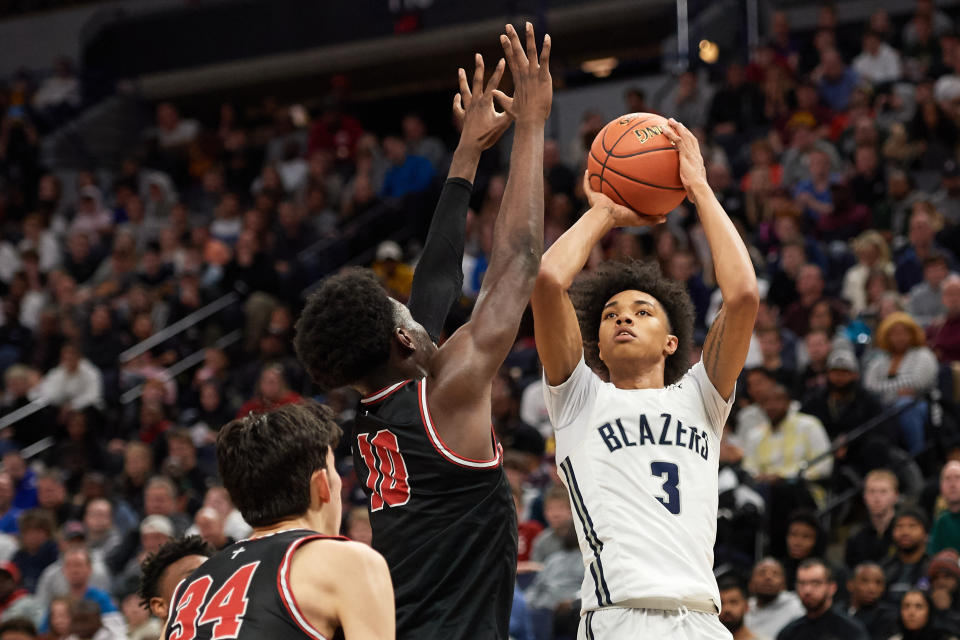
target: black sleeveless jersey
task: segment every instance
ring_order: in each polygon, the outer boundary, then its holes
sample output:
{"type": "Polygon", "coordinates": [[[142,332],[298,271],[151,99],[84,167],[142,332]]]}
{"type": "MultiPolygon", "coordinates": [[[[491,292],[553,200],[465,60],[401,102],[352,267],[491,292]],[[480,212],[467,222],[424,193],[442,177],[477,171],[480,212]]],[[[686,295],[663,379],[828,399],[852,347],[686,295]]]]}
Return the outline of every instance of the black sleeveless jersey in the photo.
{"type": "Polygon", "coordinates": [[[491,460],[471,460],[458,455],[446,446],[433,425],[426,403],[426,380],[400,382],[362,400],[357,412],[352,443],[355,468],[370,502],[373,547],[387,559],[396,593],[397,640],[507,640],[516,572],[517,546],[517,521],[511,490],[502,467],[502,449],[491,432],[496,456],[491,460]]]}
{"type": "Polygon", "coordinates": [[[284,639],[332,640],[343,639],[340,631],[332,638],[328,638],[312,627],[300,610],[289,584],[291,560],[296,549],[304,543],[319,539],[343,539],[320,535],[312,531],[300,529],[288,531],[232,544],[212,557],[179,584],[175,590],[164,636],[168,640],[277,640],[284,639]]]}

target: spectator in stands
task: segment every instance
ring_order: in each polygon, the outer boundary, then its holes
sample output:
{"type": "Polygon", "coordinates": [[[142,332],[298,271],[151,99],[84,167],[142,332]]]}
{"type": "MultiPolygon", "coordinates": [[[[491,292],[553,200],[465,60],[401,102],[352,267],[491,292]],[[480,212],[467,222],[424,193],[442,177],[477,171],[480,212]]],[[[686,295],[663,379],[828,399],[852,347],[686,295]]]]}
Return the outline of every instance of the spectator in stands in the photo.
{"type": "Polygon", "coordinates": [[[914,204],[909,220],[908,245],[900,252],[896,260],[896,279],[900,293],[908,293],[912,288],[923,280],[924,270],[924,261],[937,251],[944,251],[936,242],[936,234],[940,227],[939,215],[929,202],[921,201],[914,204]]]}
{"type": "Polygon", "coordinates": [[[533,610],[545,610],[553,612],[553,630],[556,635],[566,635],[576,629],[579,613],[572,606],[579,596],[584,574],[584,565],[580,554],[573,522],[571,518],[551,529],[560,546],[543,560],[543,566],[525,593],[528,606],[533,610]]]}
{"type": "Polygon", "coordinates": [[[0,640],[35,640],[37,637],[36,625],[27,619],[20,618],[16,618],[0,623],[0,640]]]}
{"type": "Polygon", "coordinates": [[[885,600],[895,605],[899,603],[906,592],[912,589],[927,575],[930,558],[926,551],[929,527],[928,521],[924,513],[916,507],[908,506],[900,509],[894,518],[892,535],[896,550],[896,554],[881,563],[886,576],[887,588],[885,600]]]}
{"type": "Polygon", "coordinates": [[[921,326],[926,328],[945,312],[942,300],[942,286],[944,281],[949,274],[949,265],[945,254],[936,251],[923,260],[923,281],[911,288],[907,306],[908,311],[921,326]]]}
{"type": "Polygon", "coordinates": [[[795,590],[797,569],[805,560],[822,556],[826,549],[826,535],[815,513],[808,509],[799,509],[790,514],[787,522],[786,541],[786,554],[782,561],[787,583],[787,589],[795,590]]]}
{"type": "Polygon", "coordinates": [[[914,16],[903,26],[902,38],[904,45],[909,46],[917,41],[919,28],[918,23],[923,23],[938,37],[951,31],[953,27],[953,21],[943,12],[937,9],[933,0],[916,0],[914,16]]]}
{"type": "Polygon", "coordinates": [[[807,614],[787,625],[777,636],[777,640],[805,640],[809,638],[832,637],[854,640],[868,640],[869,636],[865,627],[858,621],[832,608],[837,586],[830,569],[822,560],[810,558],[799,565],[797,573],[797,593],[807,614]]]}
{"type": "MultiPolygon", "coordinates": [[[[766,422],[751,430],[744,444],[744,455],[743,467],[760,482],[776,483],[795,476],[800,470],[802,464],[829,450],[830,444],[823,426],[815,417],[791,409],[791,400],[788,390],[781,385],[775,385],[761,401],[766,417],[766,422]]],[[[807,470],[806,477],[812,480],[827,478],[832,470],[832,458],[826,457],[807,470]]]]}
{"type": "Polygon", "coordinates": [[[169,537],[179,537],[186,531],[190,523],[188,516],[182,512],[177,503],[179,495],[173,482],[165,476],[153,476],[147,483],[144,489],[144,507],[143,511],[146,516],[159,515],[169,518],[175,530],[169,537]]]}
{"type": "Polygon", "coordinates": [[[900,614],[898,624],[901,633],[891,636],[891,640],[906,640],[910,638],[928,638],[932,640],[953,640],[954,636],[950,633],[937,628],[932,615],[934,611],[929,595],[925,591],[918,589],[911,589],[904,594],[900,604],[900,614]]]}
{"type": "Polygon", "coordinates": [[[76,515],[74,507],[70,504],[65,484],[63,478],[57,470],[52,470],[42,474],[37,477],[38,506],[52,515],[55,519],[57,526],[61,526],[76,515]]]}
{"type": "Polygon", "coordinates": [[[864,481],[863,500],[867,510],[868,520],[863,523],[858,531],[847,540],[845,558],[847,567],[856,567],[863,563],[870,562],[880,563],[892,556],[894,548],[892,524],[899,496],[899,483],[895,474],[888,469],[875,469],[867,474],[864,481]]]}
{"type": "Polygon", "coordinates": [[[788,306],[782,318],[783,326],[799,336],[805,336],[809,330],[811,312],[817,303],[824,301],[828,302],[835,317],[844,317],[845,313],[838,301],[825,295],[825,283],[821,267],[814,264],[807,264],[800,268],[796,283],[798,298],[788,306]]]}
{"type": "Polygon", "coordinates": [[[886,406],[904,406],[917,399],[917,403],[903,411],[899,417],[902,438],[909,452],[915,454],[923,449],[925,441],[924,428],[928,404],[921,398],[937,384],[937,361],[932,351],[927,347],[924,332],[909,314],[895,311],[884,318],[877,330],[875,343],[879,351],[868,365],[864,377],[864,388],[878,395],[886,406]]]}
{"type": "Polygon", "coordinates": [[[946,508],[936,519],[932,528],[927,546],[927,552],[932,556],[945,549],[949,548],[956,549],[960,548],[960,461],[950,460],[943,467],[940,474],[940,495],[944,500],[946,508]]]}
{"type": "Polygon", "coordinates": [[[951,274],[943,281],[941,289],[942,302],[945,312],[943,317],[939,318],[930,325],[927,332],[927,342],[940,362],[945,364],[960,361],[960,275],[951,274]]]}
{"type": "Polygon", "coordinates": [[[127,509],[138,513],[143,511],[143,497],[145,487],[153,471],[153,457],[152,450],[144,442],[132,441],[124,444],[123,457],[123,470],[117,481],[115,492],[124,500],[127,509]]]}
{"type": "Polygon", "coordinates": [[[730,577],[718,579],[718,589],[720,594],[721,606],[720,621],[732,634],[734,640],[759,640],[758,636],[745,623],[745,616],[749,610],[748,595],[746,590],[741,582],[735,578],[730,577]]]}
{"type": "Polygon", "coordinates": [[[895,49],[884,41],[880,33],[867,29],[862,39],[863,47],[861,52],[853,61],[852,68],[859,78],[867,81],[876,87],[880,87],[900,79],[902,72],[900,57],[895,49]]]}
{"type": "Polygon", "coordinates": [[[897,626],[897,610],[895,606],[881,600],[885,589],[885,577],[882,569],[878,564],[871,562],[857,564],[847,585],[850,598],[846,613],[862,624],[867,630],[872,640],[887,640],[895,633],[897,626]]]}
{"type": "Polygon", "coordinates": [[[676,87],[663,98],[658,112],[668,114],[691,129],[704,127],[708,121],[708,113],[712,96],[709,88],[702,87],[696,74],[690,70],[682,73],[675,79],[668,80],[669,84],[676,87]]]}
{"type": "Polygon", "coordinates": [[[85,527],[88,544],[92,554],[102,559],[109,557],[122,541],[122,536],[113,521],[113,508],[109,500],[101,497],[88,502],[85,507],[83,517],[83,526],[85,527]]]}
{"type": "MultiPolygon", "coordinates": [[[[63,559],[67,550],[76,547],[86,548],[87,539],[85,530],[82,524],[73,520],[62,527],[58,544],[59,552],[59,558],[44,569],[36,585],[35,594],[45,612],[51,601],[57,597],[67,595],[69,590],[63,569],[63,559]]],[[[91,561],[92,569],[90,581],[90,585],[106,592],[110,591],[112,580],[108,569],[100,555],[91,553],[91,561]]]]}
{"type": "Polygon", "coordinates": [[[547,527],[534,541],[530,558],[532,562],[542,565],[551,554],[563,550],[563,541],[558,530],[564,527],[565,523],[572,522],[572,513],[567,492],[563,485],[555,484],[548,489],[544,496],[543,503],[543,512],[547,527]]]}
{"type": "MultiPolygon", "coordinates": [[[[803,399],[827,387],[828,362],[831,346],[831,336],[824,330],[811,330],[804,339],[803,345],[806,353],[807,363],[797,375],[795,388],[797,397],[803,399]]],[[[823,417],[817,416],[823,422],[823,417]]]]}
{"type": "Polygon", "coordinates": [[[825,216],[830,216],[834,211],[833,192],[831,188],[835,181],[835,177],[831,174],[829,156],[822,150],[813,147],[806,155],[806,162],[810,178],[800,180],[794,188],[793,193],[794,201],[801,206],[807,221],[811,223],[815,223],[825,216]]]}
{"type": "Polygon", "coordinates": [[[61,597],[56,599],[50,604],[48,614],[49,630],[42,636],[43,640],[64,640],[70,635],[72,600],[68,597],[61,597]]]}
{"type": "Polygon", "coordinates": [[[813,71],[813,76],[817,81],[820,96],[826,106],[836,111],[842,111],[848,107],[851,96],[857,85],[858,79],[857,72],[846,66],[839,52],[835,49],[828,49],[821,52],[819,66],[813,71]]]}
{"type": "Polygon", "coordinates": [[[43,615],[44,611],[38,600],[25,589],[20,586],[20,571],[16,564],[10,562],[0,563],[0,622],[5,622],[18,618],[25,618],[35,625],[39,624],[43,615]]]}
{"type": "Polygon", "coordinates": [[[754,566],[749,585],[751,596],[744,618],[744,624],[761,637],[774,638],[792,621],[803,615],[804,609],[799,597],[795,593],[786,590],[786,582],[783,567],[778,560],[768,557],[761,560],[754,566]]]}
{"type": "Polygon", "coordinates": [[[167,445],[169,454],[163,465],[163,472],[178,485],[181,496],[186,500],[187,510],[192,512],[199,508],[207,487],[207,476],[199,467],[196,447],[188,431],[181,429],[174,429],[166,433],[167,445]]]}
{"type": "Polygon", "coordinates": [[[103,609],[97,602],[90,599],[82,599],[74,602],[71,607],[71,623],[70,627],[71,633],[67,640],[125,640],[126,625],[119,611],[107,612],[111,617],[119,618],[119,623],[114,620],[113,629],[105,627],[103,609]]]}
{"type": "Polygon", "coordinates": [[[196,120],[182,119],[176,106],[169,102],[163,102],[156,107],[156,128],[154,132],[158,146],[164,150],[171,150],[186,147],[196,139],[200,132],[199,124],[196,120]]]}
{"type": "Polygon", "coordinates": [[[205,507],[198,510],[195,516],[194,522],[202,539],[218,551],[237,541],[226,535],[224,531],[224,523],[223,519],[215,509],[209,507],[205,507]]]}
{"type": "Polygon", "coordinates": [[[410,293],[413,277],[413,268],[403,261],[403,251],[399,244],[392,240],[385,240],[378,245],[374,261],[370,267],[382,284],[392,296],[401,301],[406,301],[410,293]]]}
{"type": "Polygon", "coordinates": [[[429,161],[435,171],[441,171],[447,156],[447,151],[441,140],[437,137],[428,135],[427,125],[421,115],[414,113],[409,113],[402,118],[401,126],[404,141],[411,155],[423,157],[429,161]]]}
{"type": "Polygon", "coordinates": [[[890,250],[887,243],[879,232],[872,230],[860,234],[852,243],[854,252],[857,257],[857,263],[846,271],[843,278],[842,297],[850,304],[850,317],[855,317],[861,314],[867,307],[867,278],[877,270],[892,276],[894,272],[894,266],[890,259],[890,250]]]}
{"type": "Polygon", "coordinates": [[[934,555],[931,560],[928,574],[930,582],[930,597],[933,608],[933,614],[954,629],[960,621],[960,614],[956,607],[958,596],[958,586],[960,586],[960,554],[953,549],[946,549],[934,555]]]}
{"type": "Polygon", "coordinates": [[[0,511],[2,511],[2,515],[0,515],[0,532],[11,534],[16,534],[18,531],[18,521],[22,511],[13,504],[15,495],[14,490],[14,483],[9,473],[5,472],[0,472],[0,511]]]}
{"type": "Polygon", "coordinates": [[[141,605],[140,598],[137,594],[133,593],[126,596],[121,603],[121,609],[126,625],[127,640],[156,640],[163,635],[164,623],[151,614],[150,610],[141,605]]]}
{"type": "Polygon", "coordinates": [[[383,142],[384,151],[387,159],[390,163],[391,167],[386,173],[380,192],[381,196],[387,198],[399,198],[412,193],[422,192],[428,188],[434,176],[435,171],[428,159],[414,154],[408,150],[407,146],[402,138],[395,136],[387,136],[383,142]]]}
{"type": "Polygon", "coordinates": [[[81,410],[88,407],[99,408],[103,403],[103,391],[100,373],[90,361],[82,357],[82,350],[72,342],[62,346],[59,365],[50,371],[43,379],[35,392],[36,397],[43,399],[49,403],[60,408],[62,416],[69,410],[81,410]]]}
{"type": "Polygon", "coordinates": [[[255,397],[247,401],[239,410],[236,417],[241,418],[253,413],[262,413],[276,407],[300,401],[302,397],[287,386],[285,375],[282,367],[274,364],[266,366],[261,373],[255,397]]]}
{"type": "Polygon", "coordinates": [[[369,512],[366,506],[357,506],[351,508],[347,514],[345,525],[345,535],[352,540],[369,545],[368,546],[372,544],[372,528],[370,524],[370,519],[369,512]]]}
{"type": "Polygon", "coordinates": [[[19,522],[20,548],[13,556],[12,561],[19,568],[23,586],[32,593],[36,588],[41,575],[46,567],[56,561],[58,556],[58,549],[53,537],[55,522],[52,516],[47,512],[41,509],[32,509],[23,513],[19,522]]]}

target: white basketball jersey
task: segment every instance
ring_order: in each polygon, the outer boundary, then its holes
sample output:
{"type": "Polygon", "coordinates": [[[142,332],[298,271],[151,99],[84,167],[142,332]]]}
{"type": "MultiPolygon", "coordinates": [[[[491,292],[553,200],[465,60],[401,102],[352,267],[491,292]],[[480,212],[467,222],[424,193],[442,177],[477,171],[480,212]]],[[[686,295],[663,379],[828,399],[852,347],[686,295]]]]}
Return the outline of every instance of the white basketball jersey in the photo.
{"type": "Polygon", "coordinates": [[[714,601],[719,612],[720,600],[712,566],[717,521],[719,440],[733,401],[724,401],[708,378],[701,362],[694,365],[678,383],[661,389],[623,390],[603,381],[581,360],[569,379],[555,388],[545,384],[545,400],[556,434],[556,455],[559,475],[569,491],[585,570],[581,594],[584,612],[636,598],[690,598],[714,601]]]}

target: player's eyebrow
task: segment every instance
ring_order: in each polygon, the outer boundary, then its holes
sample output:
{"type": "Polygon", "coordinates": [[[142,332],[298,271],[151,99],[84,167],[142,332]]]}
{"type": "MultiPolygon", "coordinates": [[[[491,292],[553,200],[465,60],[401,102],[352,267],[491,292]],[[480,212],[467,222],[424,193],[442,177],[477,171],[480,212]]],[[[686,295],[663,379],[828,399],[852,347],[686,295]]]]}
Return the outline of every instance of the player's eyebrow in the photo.
{"type": "Polygon", "coordinates": [[[655,305],[650,302],[646,300],[638,299],[633,302],[634,305],[646,305],[652,307],[650,308],[655,308],[655,305]]]}

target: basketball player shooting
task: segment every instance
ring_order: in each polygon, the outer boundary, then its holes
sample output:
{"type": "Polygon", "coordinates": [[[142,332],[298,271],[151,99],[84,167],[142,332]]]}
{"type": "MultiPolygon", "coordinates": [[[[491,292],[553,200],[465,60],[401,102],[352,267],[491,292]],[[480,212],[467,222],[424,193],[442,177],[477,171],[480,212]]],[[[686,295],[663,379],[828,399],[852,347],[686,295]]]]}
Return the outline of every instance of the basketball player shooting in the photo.
{"type": "Polygon", "coordinates": [[[731,638],[718,619],[720,599],[712,569],[717,516],[719,440],[733,400],[736,380],[744,364],[758,306],[758,292],[754,271],[741,238],[708,185],[697,139],[681,124],[671,119],[663,132],[679,153],[681,179],[689,199],[695,204],[709,243],[724,304],[705,340],[702,360],[689,368],[694,315],[691,302],[681,283],[663,278],[654,262],[605,263],[589,276],[573,284],[595,244],[615,227],[656,225],[666,218],[642,216],[583,185],[591,207],[545,254],[532,298],[537,349],[544,368],[546,405],[556,433],[556,452],[561,478],[569,490],[586,571],[581,592],[583,613],[578,637],[599,640],[626,638],[731,638]]]}
{"type": "Polygon", "coordinates": [[[470,90],[462,74],[459,106],[465,110],[464,137],[473,111],[492,109],[494,98],[515,124],[508,179],[494,230],[493,251],[471,319],[438,348],[408,308],[391,299],[369,271],[351,270],[328,278],[310,298],[297,324],[296,351],[314,380],[323,387],[351,386],[362,394],[351,439],[355,468],[370,504],[373,545],[388,561],[395,588],[398,639],[499,640],[507,638],[517,559],[516,512],[509,484],[502,467],[502,450],[491,431],[491,383],[512,347],[538,273],[543,244],[543,129],[552,104],[552,81],[549,71],[550,38],[546,36],[539,58],[532,26],[526,23],[526,49],[511,25],[500,39],[515,87],[512,99],[496,89],[504,67],[501,61],[485,88],[481,70],[470,90]]]}
{"type": "Polygon", "coordinates": [[[253,529],[252,538],[231,544],[202,564],[175,587],[164,634],[165,640],[298,640],[393,640],[395,627],[392,588],[388,567],[380,554],[365,545],[338,537],[341,521],[341,481],[334,464],[333,451],[342,433],[329,408],[312,402],[286,405],[266,414],[255,414],[230,422],[219,431],[216,449],[220,476],[233,502],[253,529]]]}

